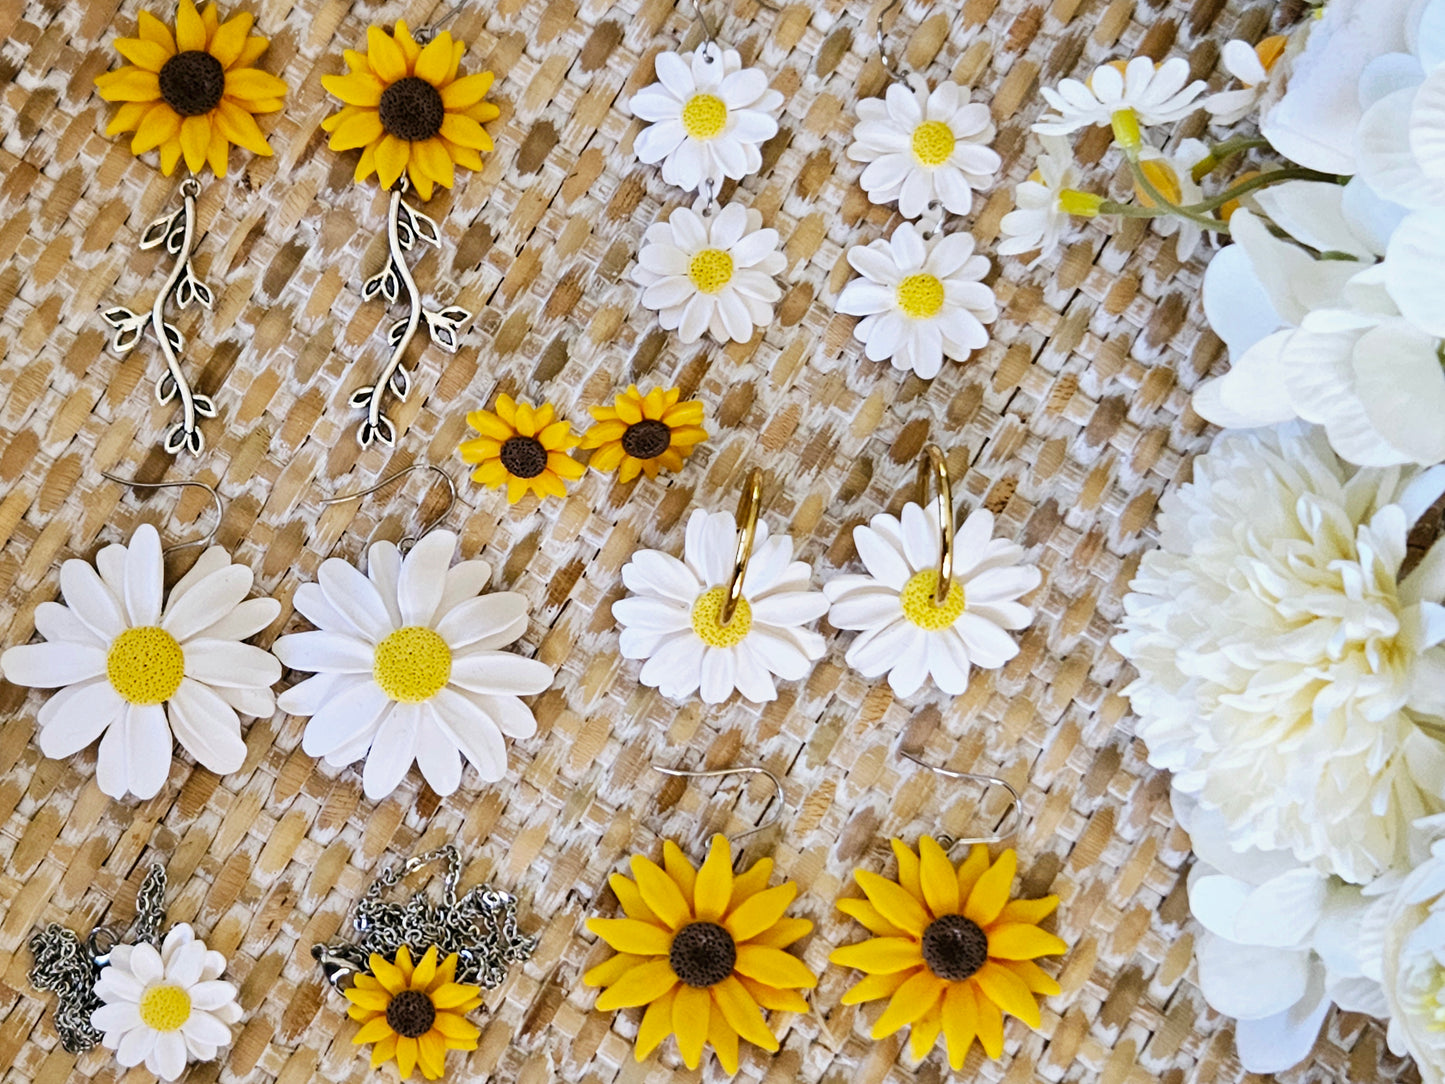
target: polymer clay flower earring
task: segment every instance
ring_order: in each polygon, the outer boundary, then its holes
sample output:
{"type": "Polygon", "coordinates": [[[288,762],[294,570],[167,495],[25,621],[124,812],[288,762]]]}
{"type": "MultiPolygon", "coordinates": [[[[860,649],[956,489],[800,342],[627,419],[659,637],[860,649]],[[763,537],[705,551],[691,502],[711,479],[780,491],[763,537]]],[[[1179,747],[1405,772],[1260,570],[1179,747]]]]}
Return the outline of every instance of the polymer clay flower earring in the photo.
{"type": "Polygon", "coordinates": [[[588,407],[595,421],[582,437],[580,447],[593,453],[588,465],[600,471],[617,471],[619,481],[625,484],[643,474],[655,479],[662,470],[679,471],[700,442],[709,436],[703,425],[705,405],[699,400],[681,400],[681,389],[656,386],[643,395],[634,383],[624,393],[616,395],[613,404],[588,407]]]}
{"type": "Polygon", "coordinates": [[[198,232],[196,202],[202,189],[196,179],[208,165],[217,178],[225,178],[232,143],[262,157],[273,152],[253,116],[280,110],[287,87],[279,78],[253,67],[268,45],[267,39],[250,35],[254,16],[243,11],[221,24],[215,3],[198,11],[192,0],[179,0],[174,31],[147,11],[138,13],[138,38],[116,38],[116,49],[128,63],[95,79],[101,98],[121,104],[105,130],[109,136],[132,131],[131,151],[138,156],[158,149],[162,173],[169,177],[182,158],[191,176],[181,183],[182,207],[149,225],[138,243],[141,250],[163,246],[173,261],[165,282],[146,313],[115,305],[102,314],[113,330],[111,347],[123,355],[139,344],[148,326],[156,337],[167,367],[154,388],[160,403],[177,402],[182,417],[165,430],[161,444],[167,453],[199,453],[205,448],[199,420],[217,414],[212,399],[193,390],[179,362],[185,341],[179,329],[165,319],[165,304],[172,299],[182,311],[194,302],[210,309],[214,296],[195,274],[191,261],[198,232]]]}

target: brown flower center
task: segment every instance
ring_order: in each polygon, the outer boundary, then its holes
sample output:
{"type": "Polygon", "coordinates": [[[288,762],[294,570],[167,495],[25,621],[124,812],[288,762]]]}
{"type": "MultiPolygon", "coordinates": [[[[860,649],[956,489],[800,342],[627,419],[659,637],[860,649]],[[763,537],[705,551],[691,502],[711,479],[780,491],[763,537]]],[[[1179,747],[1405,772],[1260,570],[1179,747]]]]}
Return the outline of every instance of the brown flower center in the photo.
{"type": "Polygon", "coordinates": [[[975,923],[960,914],[939,916],[926,928],[922,940],[922,955],[927,966],[937,977],[950,981],[962,981],[975,975],[988,960],[988,935],[975,923]]]}
{"type": "Polygon", "coordinates": [[[415,142],[430,139],[439,133],[445,117],[445,108],[439,91],[424,79],[409,75],[388,86],[382,93],[379,105],[379,118],[385,130],[396,138],[415,142]]]}
{"type": "Polygon", "coordinates": [[[191,50],[178,53],[164,63],[159,73],[159,86],[162,97],[168,105],[183,117],[197,116],[209,113],[219,105],[225,91],[225,71],[220,61],[205,51],[191,50]]]}
{"type": "Polygon", "coordinates": [[[720,925],[710,922],[694,922],[684,927],[675,934],[669,953],[669,964],[679,980],[691,987],[709,987],[721,982],[730,976],[737,959],[737,948],[732,936],[720,925]]]}
{"type": "Polygon", "coordinates": [[[512,476],[525,479],[533,478],[543,473],[547,465],[547,450],[536,438],[517,435],[510,438],[503,443],[499,455],[502,464],[512,476]]]}
{"type": "Polygon", "coordinates": [[[663,422],[655,419],[644,419],[636,423],[629,425],[621,437],[621,445],[625,453],[635,458],[645,460],[656,458],[668,450],[671,444],[671,428],[663,422]]]}
{"type": "Polygon", "coordinates": [[[388,1025],[400,1036],[416,1039],[430,1031],[435,1021],[436,1011],[431,999],[424,993],[416,990],[404,990],[391,999],[385,1014],[388,1025]]]}

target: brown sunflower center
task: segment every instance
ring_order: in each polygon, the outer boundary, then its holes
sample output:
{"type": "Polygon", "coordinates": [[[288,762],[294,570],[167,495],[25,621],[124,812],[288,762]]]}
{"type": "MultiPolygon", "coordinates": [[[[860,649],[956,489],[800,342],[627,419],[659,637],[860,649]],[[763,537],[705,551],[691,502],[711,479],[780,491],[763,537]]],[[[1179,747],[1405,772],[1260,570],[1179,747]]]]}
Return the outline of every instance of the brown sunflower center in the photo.
{"type": "Polygon", "coordinates": [[[644,419],[636,423],[629,425],[621,437],[621,444],[624,452],[635,458],[644,460],[656,458],[668,450],[671,444],[671,428],[663,422],[655,419],[644,419]]]}
{"type": "Polygon", "coordinates": [[[399,139],[415,142],[430,139],[439,133],[445,117],[444,103],[438,90],[424,79],[409,75],[388,86],[381,95],[379,106],[379,118],[386,131],[399,139]]]}
{"type": "Polygon", "coordinates": [[[960,981],[970,978],[980,970],[987,961],[988,943],[987,935],[976,923],[961,915],[954,914],[941,916],[927,926],[922,939],[922,955],[927,966],[937,977],[950,981],[960,981]]]}
{"type": "Polygon", "coordinates": [[[510,438],[503,443],[499,453],[500,462],[513,477],[528,479],[536,477],[543,473],[547,465],[547,450],[537,438],[518,435],[510,438]]]}
{"type": "Polygon", "coordinates": [[[162,98],[177,113],[184,117],[207,114],[219,105],[225,91],[225,70],[219,60],[203,50],[189,50],[174,55],[164,63],[159,73],[159,87],[162,98]]]}
{"type": "Polygon", "coordinates": [[[721,982],[730,976],[737,959],[736,943],[726,929],[713,922],[695,922],[681,928],[674,936],[669,954],[669,964],[679,980],[691,987],[709,987],[721,982]]]}
{"type": "Polygon", "coordinates": [[[416,990],[404,990],[392,998],[386,1010],[386,1023],[400,1036],[415,1039],[430,1031],[435,1021],[436,1011],[431,999],[424,993],[416,990]]]}

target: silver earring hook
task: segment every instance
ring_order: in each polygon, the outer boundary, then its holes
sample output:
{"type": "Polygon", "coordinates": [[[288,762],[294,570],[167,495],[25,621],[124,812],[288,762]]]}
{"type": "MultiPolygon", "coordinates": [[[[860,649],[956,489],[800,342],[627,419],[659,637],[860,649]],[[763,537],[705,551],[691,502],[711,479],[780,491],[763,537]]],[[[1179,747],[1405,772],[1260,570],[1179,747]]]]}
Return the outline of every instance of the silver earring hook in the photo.
{"type": "Polygon", "coordinates": [[[890,55],[887,50],[886,37],[883,25],[884,18],[902,5],[903,0],[892,0],[886,6],[880,9],[875,18],[875,37],[881,60],[887,74],[895,80],[903,81],[906,77],[906,73],[901,67],[890,55]]]}
{"type": "Polygon", "coordinates": [[[413,35],[414,39],[421,44],[429,44],[443,25],[457,15],[463,6],[464,0],[453,6],[437,19],[419,28],[413,35]]]}
{"type": "Polygon", "coordinates": [[[201,488],[207,492],[214,504],[217,512],[216,521],[203,538],[174,544],[162,550],[163,556],[180,550],[197,547],[208,547],[214,540],[225,512],[224,502],[217,490],[208,483],[195,480],[183,480],[159,482],[147,482],[119,476],[103,470],[101,475],[108,480],[127,487],[146,489],[158,489],[192,487],[201,488]]]}
{"type": "Polygon", "coordinates": [[[994,775],[956,771],[930,764],[915,754],[899,747],[899,755],[935,773],[949,778],[969,780],[1002,787],[1009,793],[1011,800],[1009,807],[992,835],[981,837],[954,838],[940,835],[940,842],[948,849],[959,844],[997,844],[1012,835],[1018,828],[1022,818],[1021,799],[1016,789],[1006,780],[994,775]]]}
{"type": "Polygon", "coordinates": [[[671,768],[653,764],[651,769],[667,776],[683,778],[709,778],[748,774],[766,776],[772,783],[776,793],[777,804],[773,814],[758,825],[742,832],[733,837],[734,842],[767,829],[780,822],[784,801],[784,791],[782,783],[772,771],[764,767],[747,765],[727,768],[704,770],[691,770],[671,768]]]}
{"type": "Polygon", "coordinates": [[[442,511],[428,520],[416,534],[404,536],[397,547],[404,552],[442,522],[456,505],[458,499],[456,485],[450,474],[442,468],[433,464],[415,464],[401,469],[364,490],[325,499],[320,502],[323,506],[328,506],[360,500],[387,486],[398,479],[417,471],[430,471],[438,475],[446,484],[449,496],[448,503],[442,511]]]}
{"type": "MultiPolygon", "coordinates": [[[[716,37],[714,30],[707,16],[700,0],[691,0],[698,22],[701,27],[706,45],[718,48],[716,37]]],[[[715,58],[710,51],[704,50],[704,58],[707,63],[715,63],[715,58]]]]}

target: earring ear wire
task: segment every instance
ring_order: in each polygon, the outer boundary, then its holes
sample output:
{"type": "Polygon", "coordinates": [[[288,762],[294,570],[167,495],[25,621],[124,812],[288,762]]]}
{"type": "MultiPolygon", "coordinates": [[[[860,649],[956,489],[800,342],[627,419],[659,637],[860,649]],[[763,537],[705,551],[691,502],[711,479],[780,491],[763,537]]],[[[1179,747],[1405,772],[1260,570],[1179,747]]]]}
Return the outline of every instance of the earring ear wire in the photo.
{"type": "Polygon", "coordinates": [[[883,25],[884,18],[902,5],[903,0],[893,0],[880,9],[875,17],[875,38],[879,51],[880,59],[888,76],[896,81],[904,81],[908,74],[890,55],[887,49],[886,37],[883,25]]]}
{"type": "Polygon", "coordinates": [[[405,553],[418,541],[441,523],[454,508],[458,499],[455,482],[449,473],[435,464],[414,464],[399,470],[364,490],[324,499],[320,502],[324,507],[361,500],[405,476],[416,471],[429,471],[438,475],[446,484],[449,496],[448,502],[445,508],[426,522],[416,534],[404,536],[397,547],[405,553]]]}
{"type": "Polygon", "coordinates": [[[929,504],[928,498],[931,481],[936,484],[940,498],[936,508],[940,536],[939,575],[934,594],[934,606],[944,605],[952,585],[954,548],[954,510],[949,472],[945,456],[938,445],[931,443],[925,446],[918,473],[918,503],[926,510],[929,504]]]}
{"type": "Polygon", "coordinates": [[[1021,798],[1014,786],[1002,778],[989,774],[962,772],[930,764],[917,755],[899,746],[899,755],[928,770],[951,779],[970,780],[983,783],[987,786],[999,786],[1006,790],[1011,798],[1010,806],[1001,818],[993,834],[988,836],[957,838],[939,834],[938,839],[946,851],[959,844],[997,844],[1015,833],[1022,820],[1021,798]]]}
{"type": "Polygon", "coordinates": [[[772,815],[759,824],[732,837],[734,842],[767,829],[780,822],[785,801],[783,785],[776,775],[770,770],[762,766],[748,765],[717,769],[699,770],[679,769],[652,764],[652,770],[668,776],[682,778],[712,778],[739,775],[762,775],[767,777],[774,787],[777,804],[772,815]]]}
{"type": "Polygon", "coordinates": [[[719,616],[719,623],[725,627],[731,622],[738,603],[742,597],[743,583],[755,544],[758,518],[761,505],[761,492],[764,474],[759,468],[752,468],[744,485],[735,516],[739,529],[733,569],[719,616]]]}
{"type": "Polygon", "coordinates": [[[214,540],[225,512],[223,499],[215,488],[207,483],[196,480],[182,480],[159,482],[146,482],[113,474],[108,471],[101,471],[102,476],[108,480],[124,486],[143,489],[158,489],[192,487],[204,489],[213,501],[217,512],[216,521],[203,538],[174,544],[162,550],[163,556],[185,549],[197,547],[208,547],[214,540]]]}

